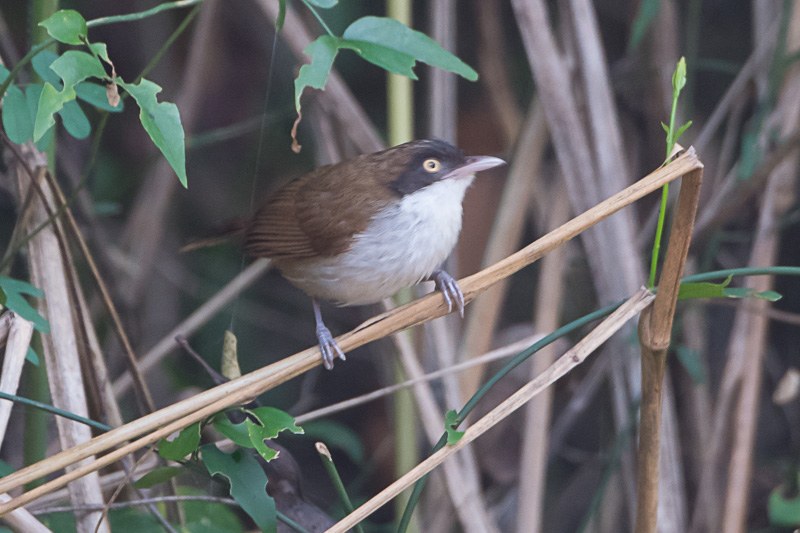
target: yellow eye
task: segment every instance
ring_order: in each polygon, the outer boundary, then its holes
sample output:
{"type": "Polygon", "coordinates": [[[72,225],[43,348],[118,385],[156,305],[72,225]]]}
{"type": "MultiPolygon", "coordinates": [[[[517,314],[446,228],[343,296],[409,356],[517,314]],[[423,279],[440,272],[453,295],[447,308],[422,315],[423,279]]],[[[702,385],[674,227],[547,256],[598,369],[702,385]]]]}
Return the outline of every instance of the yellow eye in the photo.
{"type": "Polygon", "coordinates": [[[441,168],[441,162],[434,158],[428,158],[423,163],[423,168],[428,172],[433,173],[438,172],[441,168]]]}

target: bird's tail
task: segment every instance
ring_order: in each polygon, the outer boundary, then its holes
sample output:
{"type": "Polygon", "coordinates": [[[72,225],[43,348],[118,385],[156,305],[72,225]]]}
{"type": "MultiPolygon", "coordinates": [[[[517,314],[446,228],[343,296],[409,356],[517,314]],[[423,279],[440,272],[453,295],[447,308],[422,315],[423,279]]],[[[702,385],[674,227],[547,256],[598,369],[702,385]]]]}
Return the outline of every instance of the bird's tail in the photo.
{"type": "Polygon", "coordinates": [[[242,237],[246,232],[249,225],[249,221],[242,219],[234,219],[215,230],[207,237],[193,241],[182,247],[178,252],[183,253],[202,248],[217,246],[228,242],[237,237],[242,237]]]}

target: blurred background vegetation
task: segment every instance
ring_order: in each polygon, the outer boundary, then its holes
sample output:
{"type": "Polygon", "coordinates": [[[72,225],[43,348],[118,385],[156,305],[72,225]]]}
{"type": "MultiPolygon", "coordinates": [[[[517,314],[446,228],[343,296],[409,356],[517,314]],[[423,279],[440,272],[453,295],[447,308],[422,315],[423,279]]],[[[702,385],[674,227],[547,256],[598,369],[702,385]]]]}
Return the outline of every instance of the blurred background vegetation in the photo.
{"type": "MultiPolygon", "coordinates": [[[[511,165],[479,176],[465,200],[464,230],[450,270],[461,278],[496,260],[488,250],[513,252],[585,208],[661,165],[671,96],[670,76],[679,57],[686,56],[689,76],[678,115],[694,122],[680,142],[696,145],[706,173],[689,268],[694,272],[748,266],[795,265],[799,263],[797,167],[800,6],[791,1],[731,0],[554,1],[545,3],[560,63],[552,67],[568,82],[546,90],[547,52],[533,44],[542,33],[528,16],[534,2],[500,0],[414,1],[410,26],[431,35],[481,74],[476,83],[419,64],[413,88],[414,138],[444,137],[471,154],[499,155],[511,165]],[[570,148],[587,152],[591,164],[576,171],[596,180],[597,193],[586,192],[566,175],[570,148]],[[564,116],[577,118],[584,139],[572,138],[564,116]],[[565,116],[553,98],[560,90],[572,106],[565,116]],[[608,75],[610,107],[595,84],[608,75]],[[509,226],[495,226],[505,211],[509,226]],[[578,20],[588,21],[599,41],[578,20]],[[522,208],[510,207],[522,193],[522,208]]],[[[93,138],[77,140],[58,130],[54,151],[56,175],[65,190],[72,192],[88,168],[89,178],[72,207],[140,358],[185,318],[239,274],[247,263],[236,243],[180,255],[180,247],[248,213],[283,182],[323,164],[363,152],[372,138],[388,144],[387,73],[344,51],[334,65],[369,123],[348,122],[344,102],[328,92],[306,90],[299,154],[292,153],[290,132],[295,117],[293,81],[306,58],[297,54],[307,44],[297,27],[318,36],[322,29],[301,2],[294,2],[283,32],[275,39],[276,0],[205,1],[186,31],[180,34],[147,77],[165,88],[159,98],[178,104],[186,133],[188,189],[183,189],[139,124],[135,105],[108,119],[92,166],[93,138]]],[[[800,285],[788,275],[773,282],[784,298],[773,305],[744,299],[679,304],[668,376],[664,457],[661,532],[779,531],[800,525],[798,486],[800,443],[796,375],[799,362],[800,285]],[[740,517],[728,519],[736,501],[740,517]],[[778,496],[788,511],[775,511],[778,496]]],[[[555,385],[534,445],[522,411],[476,443],[469,458],[480,499],[496,531],[629,531],[632,527],[637,382],[633,330],[555,385]],[[521,451],[538,445],[545,464],[531,473],[521,451]],[[522,476],[536,476],[545,489],[532,500],[522,476]],[[517,522],[526,509],[537,509],[534,522],[517,522]]],[[[418,328],[413,339],[427,372],[442,364],[442,342],[459,357],[552,329],[626,295],[644,282],[658,200],[654,195],[625,210],[614,248],[600,251],[581,239],[566,246],[550,279],[539,263],[519,273],[497,293],[491,329],[465,334],[478,302],[468,307],[466,320],[443,318],[445,342],[432,327],[418,328]],[[539,302],[544,286],[558,287],[554,302],[539,302]]],[[[396,447],[413,447],[422,458],[430,447],[413,404],[403,408],[392,395],[306,424],[307,435],[279,439],[301,467],[304,499],[337,516],[341,513],[312,445],[322,439],[331,447],[352,498],[358,504],[397,478],[396,447]]],[[[218,369],[224,329],[235,331],[242,372],[249,372],[315,344],[311,300],[270,270],[188,338],[191,345],[211,366],[218,369]]],[[[395,367],[395,346],[386,340],[357,349],[331,372],[316,369],[262,396],[262,402],[298,415],[405,379],[395,367]]],[[[35,25],[48,10],[74,8],[88,19],[152,8],[154,1],[5,2],[0,8],[0,58],[9,69],[32,46],[35,25]]],[[[142,21],[91,28],[90,39],[105,42],[119,75],[134,80],[193,8],[169,11],[142,21]]],[[[146,376],[158,408],[214,385],[211,377],[176,344],[146,376]]],[[[37,427],[32,409],[16,407],[9,432],[21,437],[2,448],[1,460],[17,469],[35,457],[23,453],[33,438],[49,444],[41,452],[51,456],[57,446],[51,417],[37,427]]],[[[423,496],[417,531],[481,531],[460,522],[438,472],[423,496]]],[[[321,15],[336,35],[361,15],[387,15],[383,1],[344,0],[321,15]]],[[[87,289],[109,371],[115,380],[125,371],[122,351],[95,296],[87,289]]],[[[8,248],[20,201],[8,179],[0,179],[0,251],[8,248]]],[[[345,333],[379,310],[327,307],[322,310],[333,334],[345,333]]],[[[487,403],[499,403],[527,379],[528,367],[502,381],[487,403]]],[[[31,366],[26,367],[20,395],[48,401],[31,366]]],[[[397,510],[388,505],[372,517],[369,531],[386,531],[397,510]]],[[[127,421],[140,415],[129,391],[119,398],[127,421]]],[[[432,382],[442,412],[455,407],[440,381],[432,382]]],[[[28,280],[24,252],[14,263],[10,276],[28,280]]],[[[203,478],[188,476],[181,484],[205,491],[203,478]]],[[[101,114],[84,105],[95,129],[101,114]]]]}

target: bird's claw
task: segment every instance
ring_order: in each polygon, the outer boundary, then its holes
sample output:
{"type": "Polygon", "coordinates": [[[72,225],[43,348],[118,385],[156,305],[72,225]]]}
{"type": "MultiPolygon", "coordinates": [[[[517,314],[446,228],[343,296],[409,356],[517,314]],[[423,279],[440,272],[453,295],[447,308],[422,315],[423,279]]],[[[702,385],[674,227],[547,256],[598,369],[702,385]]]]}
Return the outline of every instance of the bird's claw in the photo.
{"type": "Polygon", "coordinates": [[[451,313],[454,305],[463,319],[464,315],[464,310],[465,302],[463,294],[456,279],[443,270],[437,270],[431,274],[430,279],[434,282],[437,289],[442,292],[444,298],[448,306],[448,309],[451,313]]]}
{"type": "Polygon", "coordinates": [[[337,355],[342,361],[346,360],[345,355],[336,342],[328,328],[323,325],[317,327],[316,332],[324,365],[327,370],[332,370],[334,366],[334,360],[337,355]]]}

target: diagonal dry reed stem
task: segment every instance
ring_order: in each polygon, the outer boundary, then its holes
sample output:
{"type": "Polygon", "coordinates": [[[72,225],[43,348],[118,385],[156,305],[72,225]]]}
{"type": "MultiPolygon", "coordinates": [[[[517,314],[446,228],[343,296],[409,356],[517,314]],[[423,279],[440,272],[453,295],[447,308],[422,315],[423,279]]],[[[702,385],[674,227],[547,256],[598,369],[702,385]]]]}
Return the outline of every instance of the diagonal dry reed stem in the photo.
{"type": "Polygon", "coordinates": [[[444,447],[430,456],[410,471],[328,530],[325,533],[344,533],[432,470],[446,459],[487,431],[580,364],[611,336],[653,301],[654,296],[649,290],[642,288],[572,348],[564,354],[544,372],[529,382],[466,430],[461,439],[454,445],[444,447]]]}
{"type": "MultiPolygon", "coordinates": [[[[112,463],[125,455],[155,442],[167,435],[228,407],[245,403],[254,397],[321,364],[319,347],[312,347],[282,360],[131,422],[123,426],[0,479],[0,494],[114,447],[142,435],[146,436],[5,503],[0,504],[0,515],[27,503],[73,480],[112,463]]],[[[479,272],[460,281],[460,286],[468,302],[495,283],[517,272],[600,221],[682,175],[702,167],[693,149],[689,149],[670,164],[657,170],[510,256],[479,272]]],[[[449,310],[440,293],[435,293],[366,321],[354,330],[337,338],[338,344],[345,352],[388,335],[446,314],[449,310]]]]}

